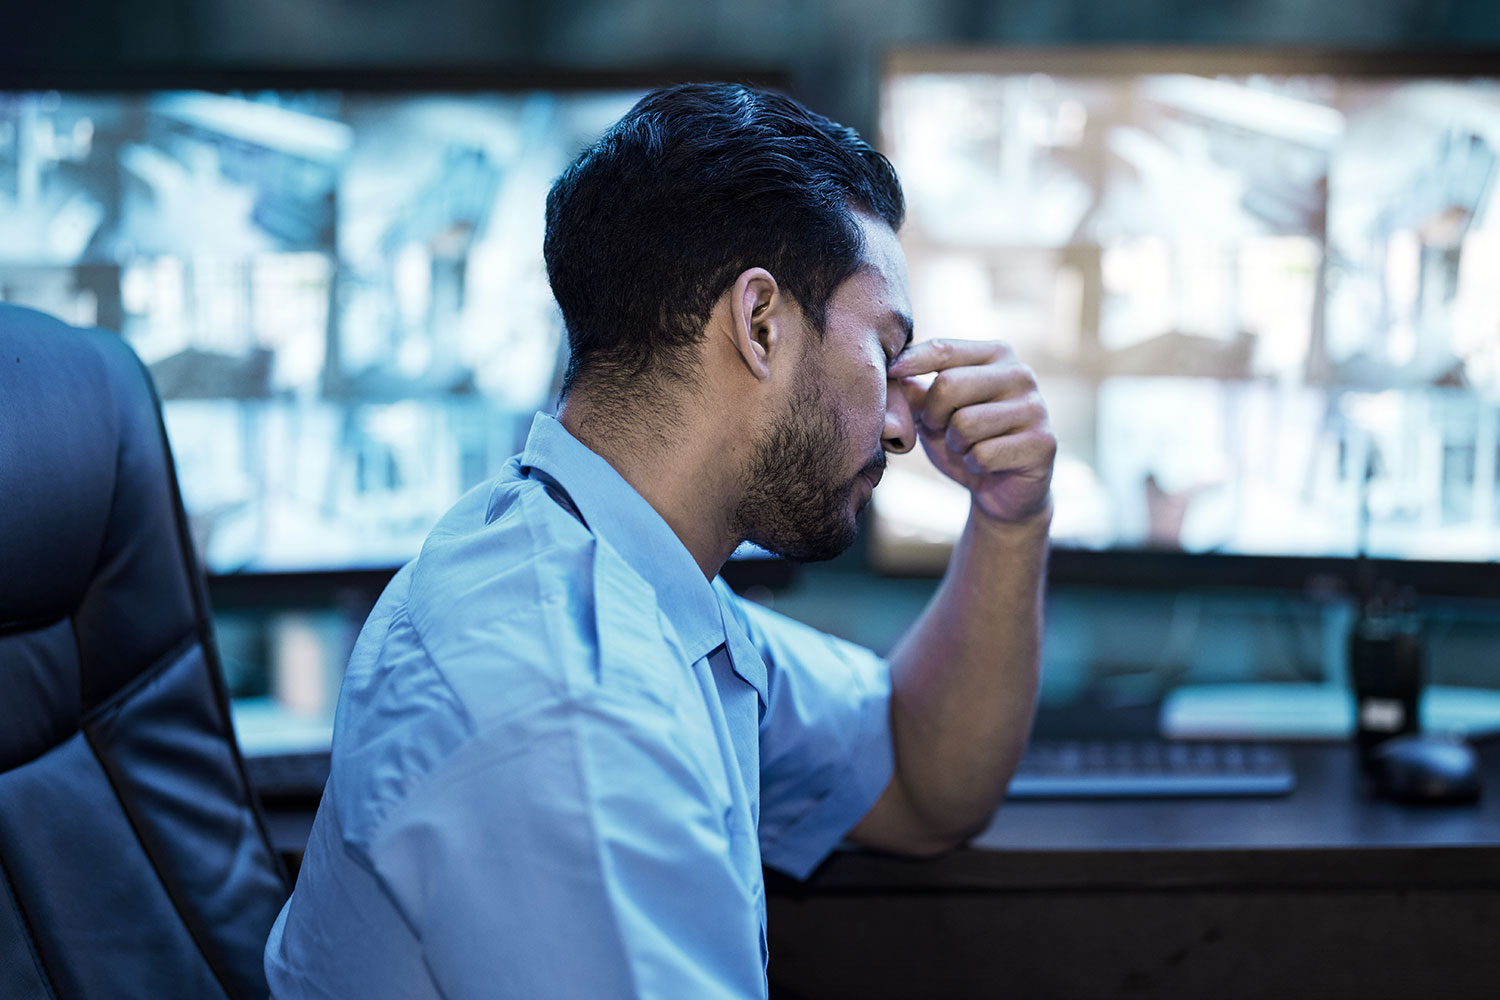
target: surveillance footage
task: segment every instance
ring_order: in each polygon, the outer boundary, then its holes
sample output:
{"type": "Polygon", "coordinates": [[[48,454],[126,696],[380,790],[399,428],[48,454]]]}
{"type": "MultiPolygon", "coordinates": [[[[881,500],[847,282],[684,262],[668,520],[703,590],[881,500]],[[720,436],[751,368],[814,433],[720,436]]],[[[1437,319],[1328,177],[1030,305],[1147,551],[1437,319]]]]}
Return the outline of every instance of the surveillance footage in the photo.
{"type": "Polygon", "coordinates": [[[637,98],[636,93],[421,94],[281,91],[234,94],[183,92],[0,94],[0,298],[123,333],[156,380],[196,538],[210,571],[292,571],[395,566],[414,556],[433,522],[467,489],[491,476],[524,439],[533,412],[555,394],[563,336],[541,257],[543,196],[554,177],[637,98]]]}
{"type": "MultiPolygon", "coordinates": [[[[1060,439],[1054,534],[1059,544],[1085,548],[1490,561],[1500,555],[1500,217],[1491,208],[1500,140],[1500,84],[1482,79],[899,71],[885,77],[880,133],[908,192],[907,248],[919,336],[1002,337],[1037,371],[1060,439]]],[[[425,93],[283,92],[0,92],[0,298],[123,332],[157,381],[199,547],[214,572],[386,567],[408,560],[440,513],[520,446],[533,411],[556,393],[563,336],[540,256],[543,196],[557,172],[639,96],[631,92],[425,93]]],[[[914,455],[895,461],[875,500],[875,557],[893,568],[952,542],[968,502],[914,455]]]]}
{"type": "MultiPolygon", "coordinates": [[[[1063,76],[1035,73],[902,71],[886,76],[882,112],[883,141],[905,183],[910,215],[905,232],[919,336],[1000,337],[1036,369],[1059,438],[1054,539],[1067,546],[1253,554],[1489,561],[1500,557],[1500,215],[1491,210],[1500,137],[1500,84],[1487,80],[1200,76],[1173,74],[1063,76]]],[[[876,557],[894,569],[955,537],[968,505],[908,455],[876,494],[876,557]]]]}

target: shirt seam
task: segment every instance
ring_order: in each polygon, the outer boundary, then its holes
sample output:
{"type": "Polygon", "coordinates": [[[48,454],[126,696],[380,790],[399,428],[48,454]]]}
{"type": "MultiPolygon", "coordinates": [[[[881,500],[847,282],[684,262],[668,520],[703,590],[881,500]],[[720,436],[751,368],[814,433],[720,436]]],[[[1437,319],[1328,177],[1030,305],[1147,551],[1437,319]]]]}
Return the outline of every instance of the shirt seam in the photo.
{"type": "Polygon", "coordinates": [[[414,786],[432,774],[448,761],[456,751],[474,738],[477,728],[466,704],[431,651],[416,620],[410,614],[409,598],[392,617],[390,624],[394,625],[405,619],[420,649],[422,657],[451,700],[464,726],[463,738],[456,742],[433,761],[431,766],[419,774],[408,772],[403,775],[399,794],[393,797],[388,807],[382,810],[371,827],[370,842],[377,840],[385,828],[391,814],[407,802],[414,786]]]}
{"type": "MultiPolygon", "coordinates": [[[[380,814],[372,828],[371,841],[380,837],[392,812],[407,802],[414,785],[431,776],[462,748],[475,740],[484,729],[477,724],[465,701],[453,684],[444,666],[431,650],[421,625],[411,613],[409,592],[399,608],[392,616],[391,625],[396,625],[404,619],[419,647],[423,659],[450,698],[464,726],[463,738],[439,756],[427,770],[419,774],[408,774],[402,784],[400,794],[394,798],[388,809],[380,814]]],[[[557,542],[549,539],[545,548],[533,549],[537,557],[547,556],[561,548],[557,542]]],[[[528,571],[539,588],[540,580],[536,570],[537,560],[529,560],[528,571]]],[[[508,722],[524,714],[523,710],[490,722],[495,725],[502,721],[508,722]]],[[[550,632],[554,628],[550,615],[543,614],[542,618],[550,632]]],[[[535,534],[527,518],[528,533],[535,543],[535,534]]],[[[567,688],[570,697],[575,694],[570,683],[567,688]]]]}

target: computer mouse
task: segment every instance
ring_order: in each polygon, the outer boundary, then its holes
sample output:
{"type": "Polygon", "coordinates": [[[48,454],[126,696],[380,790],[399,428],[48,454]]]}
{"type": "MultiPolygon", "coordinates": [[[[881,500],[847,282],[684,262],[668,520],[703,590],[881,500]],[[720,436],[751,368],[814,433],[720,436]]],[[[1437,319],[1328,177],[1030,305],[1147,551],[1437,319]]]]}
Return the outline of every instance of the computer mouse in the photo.
{"type": "Polygon", "coordinates": [[[1368,770],[1378,795],[1396,801],[1414,803],[1440,803],[1471,802],[1479,797],[1481,786],[1477,755],[1471,746],[1459,740],[1420,734],[1407,734],[1388,739],[1372,749],[1368,762],[1368,770]]]}

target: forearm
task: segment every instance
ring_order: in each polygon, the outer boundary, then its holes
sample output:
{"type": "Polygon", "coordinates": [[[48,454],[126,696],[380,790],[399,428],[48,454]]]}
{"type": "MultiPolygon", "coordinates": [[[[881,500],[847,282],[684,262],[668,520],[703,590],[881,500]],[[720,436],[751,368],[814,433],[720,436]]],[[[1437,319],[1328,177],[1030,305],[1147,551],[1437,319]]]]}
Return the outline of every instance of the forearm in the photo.
{"type": "Polygon", "coordinates": [[[983,827],[999,803],[1028,739],[1038,687],[1043,592],[1050,508],[1020,524],[1001,523],[975,506],[935,597],[892,654],[892,722],[897,784],[913,827],[935,849],[955,845],[983,827]]]}
{"type": "Polygon", "coordinates": [[[969,520],[933,600],[892,654],[891,724],[895,766],[888,788],[852,833],[864,844],[912,853],[934,853],[957,845],[984,827],[1002,797],[1028,740],[1038,688],[1044,578],[1051,513],[1050,484],[1057,448],[1033,374],[1004,343],[937,339],[911,345],[888,368],[911,410],[912,423],[934,467],[973,496],[969,520]]]}

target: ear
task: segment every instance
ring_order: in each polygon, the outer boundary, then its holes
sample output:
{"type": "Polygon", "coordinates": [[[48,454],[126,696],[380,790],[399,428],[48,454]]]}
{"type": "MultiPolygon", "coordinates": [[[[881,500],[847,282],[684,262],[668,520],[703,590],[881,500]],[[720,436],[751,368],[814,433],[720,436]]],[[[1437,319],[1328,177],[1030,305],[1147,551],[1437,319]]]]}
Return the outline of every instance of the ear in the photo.
{"type": "Polygon", "coordinates": [[[774,277],[766,269],[757,267],[744,271],[736,280],[729,293],[731,320],[729,332],[737,352],[749,371],[759,380],[765,381],[771,377],[772,363],[780,354],[786,339],[783,327],[787,320],[787,301],[774,277]]]}

